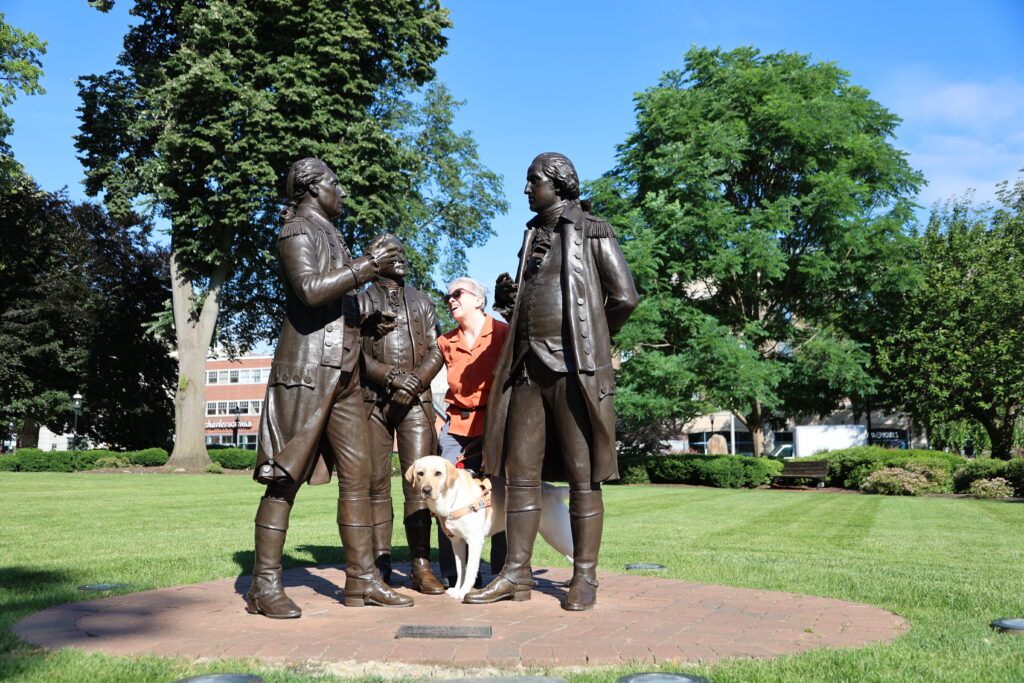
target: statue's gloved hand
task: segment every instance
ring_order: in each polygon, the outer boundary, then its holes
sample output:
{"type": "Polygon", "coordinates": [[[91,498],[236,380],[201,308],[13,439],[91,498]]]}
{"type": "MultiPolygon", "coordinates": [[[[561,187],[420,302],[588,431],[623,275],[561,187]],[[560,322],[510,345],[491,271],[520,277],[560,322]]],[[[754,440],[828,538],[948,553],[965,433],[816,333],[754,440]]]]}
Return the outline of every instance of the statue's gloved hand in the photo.
{"type": "Polygon", "coordinates": [[[495,285],[495,299],[493,308],[507,318],[511,313],[515,305],[516,298],[518,291],[518,285],[507,272],[498,276],[495,285]]]}
{"type": "Polygon", "coordinates": [[[390,383],[390,389],[396,392],[404,391],[414,396],[418,394],[421,388],[421,383],[419,377],[413,373],[399,373],[394,376],[390,383]]]}
{"type": "Polygon", "coordinates": [[[401,406],[407,406],[412,404],[415,399],[415,395],[402,389],[399,389],[392,394],[392,402],[401,406]]]}
{"type": "Polygon", "coordinates": [[[359,285],[376,280],[378,276],[379,267],[378,262],[369,255],[352,260],[348,265],[352,270],[359,285]]]}
{"type": "Polygon", "coordinates": [[[379,269],[384,270],[388,270],[396,263],[400,260],[400,253],[398,248],[393,240],[384,241],[379,237],[372,242],[368,251],[368,255],[377,263],[379,269]]]}

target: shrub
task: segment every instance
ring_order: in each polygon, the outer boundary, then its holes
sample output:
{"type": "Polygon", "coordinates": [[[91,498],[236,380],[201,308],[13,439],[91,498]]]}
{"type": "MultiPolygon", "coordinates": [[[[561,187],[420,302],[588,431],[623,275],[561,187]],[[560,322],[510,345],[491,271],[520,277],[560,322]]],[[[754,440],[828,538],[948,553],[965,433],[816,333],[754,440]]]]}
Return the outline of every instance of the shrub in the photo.
{"type": "Polygon", "coordinates": [[[862,488],[863,480],[872,473],[888,468],[903,468],[910,463],[916,463],[936,469],[941,469],[950,474],[967,463],[965,458],[955,454],[919,449],[910,450],[888,449],[875,446],[864,446],[832,451],[820,456],[814,456],[810,459],[828,458],[829,462],[829,475],[826,481],[830,485],[853,489],[862,488]]]}
{"type": "Polygon", "coordinates": [[[646,469],[651,483],[679,483],[714,486],[724,488],[756,487],[770,480],[771,476],[781,471],[782,463],[766,458],[757,459],[745,456],[689,454],[650,457],[646,461],[646,469]]]}
{"type": "Polygon", "coordinates": [[[222,474],[225,472],[225,468],[215,462],[202,468],[202,472],[216,474],[222,474]]]}
{"type": "Polygon", "coordinates": [[[911,463],[903,467],[889,467],[872,473],[865,478],[861,487],[865,492],[886,495],[920,495],[926,493],[940,493],[948,487],[950,479],[949,473],[943,469],[931,467],[916,463],[911,463]]]}
{"type": "Polygon", "coordinates": [[[19,470],[20,461],[16,454],[12,452],[4,455],[0,455],[0,471],[6,471],[11,472],[19,470]]]}
{"type": "Polygon", "coordinates": [[[75,453],[71,451],[43,451],[39,449],[21,449],[16,452],[19,462],[18,471],[31,472],[43,472],[47,471],[58,472],[70,472],[75,471],[75,453]]]}
{"type": "Polygon", "coordinates": [[[620,479],[612,483],[627,484],[645,484],[650,483],[646,462],[649,456],[644,455],[639,455],[631,454],[627,456],[620,455],[618,461],[618,466],[620,479]]]}
{"type": "Polygon", "coordinates": [[[97,469],[116,468],[125,468],[131,465],[130,461],[126,458],[109,456],[97,458],[92,465],[97,469]]]}
{"type": "Polygon", "coordinates": [[[1015,495],[1020,496],[1024,496],[1024,458],[1016,458],[1005,462],[1005,467],[1003,476],[1015,490],[1015,495]]]}
{"type": "Polygon", "coordinates": [[[967,492],[979,499],[989,499],[1009,497],[1013,495],[1013,489],[1009,481],[1001,477],[987,479],[979,479],[972,482],[967,492]]]}
{"type": "Polygon", "coordinates": [[[224,468],[236,470],[249,469],[254,469],[256,461],[256,451],[242,448],[224,448],[208,451],[211,459],[224,468]]]}
{"type": "Polygon", "coordinates": [[[144,450],[126,453],[131,463],[139,466],[148,467],[160,466],[165,465],[169,457],[168,452],[162,448],[150,448],[144,450]]]}
{"type": "Polygon", "coordinates": [[[1003,477],[1008,463],[999,459],[983,458],[968,462],[953,473],[953,491],[957,493],[966,493],[974,481],[982,479],[989,479],[999,477],[1003,477]]]}

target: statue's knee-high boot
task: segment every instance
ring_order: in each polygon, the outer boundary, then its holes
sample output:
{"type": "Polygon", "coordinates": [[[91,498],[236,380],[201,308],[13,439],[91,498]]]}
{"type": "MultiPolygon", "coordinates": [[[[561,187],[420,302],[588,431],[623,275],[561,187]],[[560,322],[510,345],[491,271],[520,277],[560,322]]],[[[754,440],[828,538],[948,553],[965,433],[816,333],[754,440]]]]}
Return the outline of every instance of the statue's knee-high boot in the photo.
{"type": "Polygon", "coordinates": [[[541,511],[541,494],[540,481],[524,480],[507,480],[506,519],[507,553],[505,564],[494,579],[484,588],[468,592],[462,601],[471,604],[485,604],[508,598],[517,601],[529,600],[531,588],[533,584],[531,562],[533,548],[539,526],[541,511]]]}
{"type": "Polygon", "coordinates": [[[247,612],[255,614],[261,614],[273,618],[296,618],[301,616],[301,610],[284,592],[281,575],[282,571],[281,562],[292,502],[282,499],[263,497],[260,502],[255,521],[255,552],[252,584],[246,596],[247,612]]]}
{"type": "Polygon", "coordinates": [[[410,552],[411,562],[412,588],[418,592],[430,595],[438,595],[444,593],[444,587],[431,570],[429,555],[430,547],[430,535],[432,527],[432,519],[428,509],[420,509],[412,512],[406,511],[406,516],[404,522],[406,535],[410,552]]]}
{"type": "Polygon", "coordinates": [[[381,576],[382,581],[386,584],[390,583],[392,568],[391,558],[392,546],[393,512],[391,495],[371,495],[370,501],[373,525],[373,543],[374,563],[381,576]]]}
{"type": "Polygon", "coordinates": [[[343,593],[345,605],[349,607],[363,606],[367,604],[391,607],[406,607],[414,605],[412,599],[396,592],[382,582],[374,564],[373,551],[373,527],[370,500],[368,495],[356,498],[339,498],[338,507],[338,526],[345,554],[346,564],[345,568],[346,582],[343,593]]]}
{"type": "Polygon", "coordinates": [[[602,490],[570,490],[570,519],[574,550],[574,569],[567,596],[562,608],[571,611],[581,611],[590,609],[595,605],[598,585],[596,570],[603,529],[603,509],[602,490]]]}

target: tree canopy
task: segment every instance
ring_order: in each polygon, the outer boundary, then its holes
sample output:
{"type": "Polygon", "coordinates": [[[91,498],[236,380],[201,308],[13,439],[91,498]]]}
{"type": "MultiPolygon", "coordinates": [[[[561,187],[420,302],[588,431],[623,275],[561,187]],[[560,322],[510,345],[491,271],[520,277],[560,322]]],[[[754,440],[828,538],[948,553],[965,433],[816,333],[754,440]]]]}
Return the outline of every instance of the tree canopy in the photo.
{"type": "Polygon", "coordinates": [[[170,431],[170,392],[174,384],[174,364],[165,345],[147,332],[147,324],[162,309],[169,293],[166,252],[149,245],[150,227],[135,216],[116,221],[96,204],[70,202],[64,194],[43,192],[25,178],[15,191],[0,194],[0,315],[0,423],[16,425],[22,445],[34,445],[41,424],[59,433],[70,431],[72,394],[79,390],[87,397],[78,432],[115,447],[138,448],[166,442],[170,431]]]}
{"type": "Polygon", "coordinates": [[[873,391],[869,353],[849,332],[880,290],[903,287],[904,224],[912,217],[912,199],[922,180],[890,142],[899,121],[837,66],[785,51],[766,55],[746,46],[732,51],[694,47],[686,54],[684,69],[666,73],[657,85],[636,96],[637,128],[618,149],[617,168],[591,185],[597,210],[623,229],[624,249],[641,292],[641,306],[618,338],[628,360],[623,364],[622,393],[650,415],[684,419],[709,406],[733,410],[751,431],[757,456],[778,410],[790,414],[828,413],[845,397],[873,391]]]}
{"type": "Polygon", "coordinates": [[[971,420],[983,426],[990,440],[993,457],[1009,459],[1015,430],[1024,409],[1024,204],[1024,180],[1012,185],[1004,183],[998,192],[998,206],[976,205],[969,195],[937,206],[919,239],[918,258],[924,281],[904,297],[887,335],[879,341],[879,364],[895,394],[901,396],[904,410],[931,423],[971,420]]]}
{"type": "Polygon", "coordinates": [[[480,165],[471,136],[450,129],[456,102],[442,85],[425,86],[435,78],[433,63],[444,51],[449,18],[436,0],[351,0],[341,3],[207,0],[136,0],[131,11],[140,21],[127,34],[117,70],[80,79],[82,128],[76,142],[87,171],[87,187],[119,215],[142,201],[171,222],[173,309],[180,370],[174,462],[194,467],[204,464],[202,363],[211,344],[216,322],[220,341],[246,344],[276,334],[280,299],[275,266],[277,216],[289,163],[305,156],[320,157],[333,168],[350,196],[341,230],[356,250],[376,234],[392,231],[406,242],[413,270],[424,281],[453,269],[467,248],[489,237],[491,217],[504,209],[498,177],[480,165]]]}
{"type": "Polygon", "coordinates": [[[14,158],[7,138],[13,131],[13,119],[4,111],[15,99],[19,91],[28,94],[41,94],[45,92],[38,82],[43,74],[39,57],[45,53],[46,42],[40,41],[36,34],[23,32],[4,21],[4,14],[0,12],[0,194],[15,190],[17,177],[22,173],[21,167],[14,158]]]}

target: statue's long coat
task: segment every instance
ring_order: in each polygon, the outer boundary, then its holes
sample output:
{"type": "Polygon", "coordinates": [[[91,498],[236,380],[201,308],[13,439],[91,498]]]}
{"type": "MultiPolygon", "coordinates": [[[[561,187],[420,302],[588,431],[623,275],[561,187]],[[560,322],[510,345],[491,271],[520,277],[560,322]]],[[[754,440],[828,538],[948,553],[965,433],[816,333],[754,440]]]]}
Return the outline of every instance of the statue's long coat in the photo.
{"type": "MultiPolygon", "coordinates": [[[[593,431],[590,454],[573,454],[576,458],[589,456],[593,481],[600,482],[618,478],[615,442],[614,382],[610,337],[620,329],[638,304],[638,296],[632,277],[611,227],[607,222],[583,210],[577,202],[571,202],[560,218],[562,225],[562,297],[576,370],[569,377],[580,382],[593,431]]],[[[494,384],[489,396],[484,437],[484,468],[487,473],[503,474],[508,438],[506,427],[512,384],[509,377],[515,344],[515,331],[522,301],[518,297],[509,321],[509,334],[495,369],[494,384]]],[[[549,433],[542,477],[548,481],[563,481],[567,478],[561,453],[553,436],[549,433]]],[[[519,283],[530,253],[535,229],[529,228],[525,233],[517,279],[519,283]]]]}
{"type": "Polygon", "coordinates": [[[312,213],[302,213],[285,221],[279,233],[280,266],[286,295],[286,313],[271,370],[261,423],[256,469],[271,459],[294,479],[315,485],[331,481],[330,458],[322,449],[321,439],[338,383],[344,373],[359,373],[359,311],[355,293],[359,285],[351,267],[352,256],[334,225],[312,213]]]}

